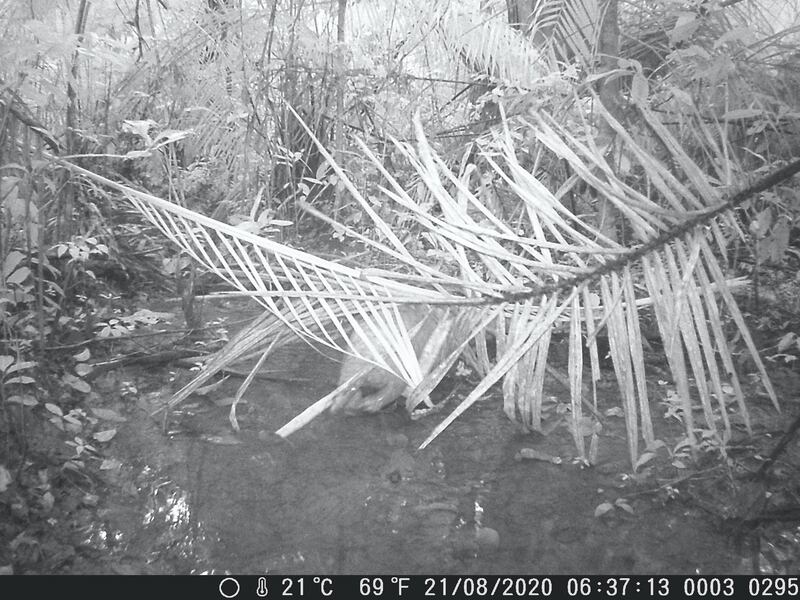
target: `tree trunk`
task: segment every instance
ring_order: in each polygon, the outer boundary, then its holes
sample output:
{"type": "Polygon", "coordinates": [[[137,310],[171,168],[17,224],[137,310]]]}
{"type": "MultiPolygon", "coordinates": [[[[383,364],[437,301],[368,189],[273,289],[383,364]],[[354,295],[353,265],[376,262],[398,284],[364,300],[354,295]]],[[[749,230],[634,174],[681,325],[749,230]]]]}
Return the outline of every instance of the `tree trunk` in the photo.
{"type": "MultiPolygon", "coordinates": [[[[345,148],[344,139],[344,102],[346,77],[345,76],[345,24],[347,0],[338,0],[336,65],[335,71],[336,75],[336,115],[334,140],[335,144],[335,158],[338,164],[344,166],[344,152],[345,148]]],[[[334,214],[335,219],[343,204],[342,194],[343,190],[342,185],[335,185],[334,214]]]]}
{"type": "MultiPolygon", "coordinates": [[[[78,154],[77,126],[79,109],[77,95],[74,85],[78,78],[78,65],[79,55],[77,47],[73,53],[70,78],[67,84],[67,93],[68,101],[66,113],[66,127],[65,138],[67,155],[78,154]]],[[[72,234],[72,216],[76,191],[68,178],[64,186],[62,210],[57,230],[57,239],[69,239],[72,234]]],[[[89,7],[87,0],[81,0],[78,10],[75,29],[78,45],[82,44],[89,7]]]]}
{"type": "MultiPolygon", "coordinates": [[[[601,8],[601,22],[599,25],[597,74],[611,73],[618,68],[619,44],[618,0],[605,0],[601,8]]],[[[598,95],[601,102],[616,120],[622,122],[623,118],[620,79],[615,74],[599,79],[598,95]]],[[[611,239],[618,240],[617,229],[617,217],[616,210],[608,200],[603,197],[599,207],[599,231],[611,239]]],[[[598,145],[607,147],[606,157],[612,165],[615,161],[613,157],[615,133],[605,118],[598,121],[598,145]]]]}

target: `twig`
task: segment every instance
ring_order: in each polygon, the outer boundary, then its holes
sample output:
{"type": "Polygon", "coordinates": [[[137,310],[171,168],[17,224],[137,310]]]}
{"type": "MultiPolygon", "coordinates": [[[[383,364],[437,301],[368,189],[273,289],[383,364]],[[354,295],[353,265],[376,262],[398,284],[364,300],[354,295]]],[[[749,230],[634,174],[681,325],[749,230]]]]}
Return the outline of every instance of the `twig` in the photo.
{"type": "Polygon", "coordinates": [[[128,366],[133,364],[158,365],[171,362],[180,359],[206,355],[195,350],[171,350],[153,354],[137,353],[107,361],[95,363],[91,364],[92,370],[83,377],[89,382],[101,374],[108,371],[124,366],[128,366]]]}

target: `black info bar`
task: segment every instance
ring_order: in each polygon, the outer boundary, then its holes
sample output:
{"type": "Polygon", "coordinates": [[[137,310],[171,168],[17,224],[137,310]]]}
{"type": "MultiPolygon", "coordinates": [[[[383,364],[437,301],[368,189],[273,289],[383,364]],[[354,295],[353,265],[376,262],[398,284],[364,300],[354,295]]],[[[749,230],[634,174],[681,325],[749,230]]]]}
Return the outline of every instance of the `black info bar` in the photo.
{"type": "Polygon", "coordinates": [[[204,575],[200,576],[16,576],[0,577],[0,597],[9,599],[74,597],[82,599],[128,597],[141,599],[158,598],[218,599],[260,599],[326,600],[331,599],[356,600],[363,598],[379,600],[541,598],[566,599],[713,598],[797,598],[800,594],[800,578],[792,576],[710,576],[641,575],[631,576],[598,575],[588,576],[457,576],[406,576],[396,575],[374,576],[342,575],[264,576],[204,575]]]}

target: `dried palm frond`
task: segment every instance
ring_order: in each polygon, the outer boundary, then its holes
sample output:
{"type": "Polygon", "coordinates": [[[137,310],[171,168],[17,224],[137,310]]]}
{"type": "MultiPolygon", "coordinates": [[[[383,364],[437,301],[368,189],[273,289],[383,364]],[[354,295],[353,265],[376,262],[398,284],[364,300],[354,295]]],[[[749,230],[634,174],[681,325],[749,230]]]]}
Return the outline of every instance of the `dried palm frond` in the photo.
{"type": "MultiPolygon", "coordinates": [[[[409,254],[387,226],[385,232],[392,242],[392,248],[375,242],[376,247],[397,259],[406,268],[395,271],[357,270],[296,250],[107,179],[75,165],[68,165],[73,171],[117,190],[168,237],[190,255],[232,286],[250,295],[266,309],[268,314],[242,333],[214,359],[213,365],[223,365],[270,341],[278,333],[278,323],[306,341],[357,356],[395,374],[413,386],[422,382],[423,374],[397,305],[402,303],[426,305],[464,302],[464,297],[447,290],[462,291],[463,283],[457,278],[420,263],[409,254]]],[[[497,297],[500,290],[476,282],[471,293],[497,297]]],[[[199,385],[199,380],[169,403],[173,406],[199,385]]],[[[283,336],[281,344],[293,338],[283,336]]],[[[478,315],[489,309],[477,308],[478,315]]]]}
{"type": "MultiPolygon", "coordinates": [[[[618,134],[622,154],[654,192],[647,197],[616,174],[594,143],[589,127],[581,139],[544,113],[506,126],[497,142],[498,151],[484,158],[496,176],[513,194],[519,220],[513,225],[497,214],[431,150],[418,123],[418,147],[396,144],[424,184],[436,208],[418,202],[362,143],[362,150],[387,180],[381,192],[409,215],[446,262],[439,268],[415,258],[320,144],[320,150],[374,225],[378,238],[367,238],[341,224],[346,234],[360,238],[397,265],[393,270],[352,269],[293,249],[106,180],[75,166],[75,170],[122,191],[128,200],[185,251],[235,287],[252,295],[272,316],[233,340],[224,360],[275,343],[274,334],[278,323],[307,341],[354,355],[396,375],[409,385],[408,409],[421,402],[464,348],[484,378],[422,444],[426,445],[496,383],[502,382],[505,412],[530,429],[541,428],[543,387],[553,332],[565,332],[569,347],[568,380],[571,391],[571,428],[580,456],[587,460],[583,407],[589,404],[583,379],[583,339],[588,343],[592,383],[599,377],[595,335],[605,329],[625,415],[631,461],[638,459],[640,438],[649,447],[655,442],[645,375],[639,312],[646,307],[653,311],[682,406],[687,439],[695,441],[694,403],[700,402],[704,429],[725,442],[731,434],[731,421],[723,387],[730,381],[740,421],[749,429],[749,416],[723,325],[722,312],[730,316],[755,359],[766,390],[777,409],[777,401],[735,301],[717,257],[724,241],[717,218],[729,204],[653,113],[641,111],[662,148],[668,149],[670,168],[656,159],[600,107],[600,114],[618,134]],[[592,219],[573,213],[562,200],[567,187],[554,193],[518,161],[514,137],[525,134],[537,163],[549,157],[568,163],[574,175],[568,188],[581,184],[587,196],[608,201],[615,209],[634,242],[629,248],[602,232],[592,219]],[[457,305],[464,318],[457,342],[437,369],[436,348],[417,354],[397,306],[406,302],[424,306],[457,305]],[[485,335],[495,336],[496,360],[488,360],[485,335]]],[[[311,411],[316,415],[335,399],[327,398],[311,411]]]]}

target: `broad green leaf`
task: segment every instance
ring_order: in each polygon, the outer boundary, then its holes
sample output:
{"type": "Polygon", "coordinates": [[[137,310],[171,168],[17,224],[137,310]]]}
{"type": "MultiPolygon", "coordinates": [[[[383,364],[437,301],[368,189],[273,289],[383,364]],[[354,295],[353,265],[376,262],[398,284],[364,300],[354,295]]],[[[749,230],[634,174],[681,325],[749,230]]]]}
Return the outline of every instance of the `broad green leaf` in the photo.
{"type": "Polygon", "coordinates": [[[60,417],[63,417],[63,411],[57,405],[50,403],[45,403],[45,408],[50,412],[60,417]]]}
{"type": "Polygon", "coordinates": [[[116,435],[117,431],[116,429],[109,429],[111,430],[106,430],[98,432],[93,434],[93,438],[99,442],[104,443],[110,441],[116,435]]]}

